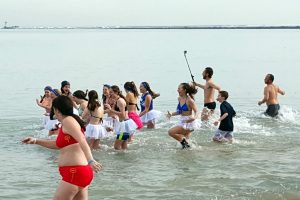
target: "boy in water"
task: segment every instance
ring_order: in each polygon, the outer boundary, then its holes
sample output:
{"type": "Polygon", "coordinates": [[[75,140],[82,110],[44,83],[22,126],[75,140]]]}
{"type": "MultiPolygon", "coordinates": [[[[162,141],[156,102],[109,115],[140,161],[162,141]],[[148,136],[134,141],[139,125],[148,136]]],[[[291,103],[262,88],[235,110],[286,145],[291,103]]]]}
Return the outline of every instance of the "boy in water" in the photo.
{"type": "Polygon", "coordinates": [[[220,108],[221,114],[219,119],[217,120],[219,121],[215,121],[214,124],[216,126],[220,123],[218,130],[216,132],[214,138],[213,136],[213,141],[218,142],[232,142],[233,140],[233,131],[234,127],[232,118],[236,115],[236,113],[232,106],[226,101],[228,97],[228,92],[224,91],[220,91],[218,97],[217,96],[217,101],[221,103],[220,108]]]}

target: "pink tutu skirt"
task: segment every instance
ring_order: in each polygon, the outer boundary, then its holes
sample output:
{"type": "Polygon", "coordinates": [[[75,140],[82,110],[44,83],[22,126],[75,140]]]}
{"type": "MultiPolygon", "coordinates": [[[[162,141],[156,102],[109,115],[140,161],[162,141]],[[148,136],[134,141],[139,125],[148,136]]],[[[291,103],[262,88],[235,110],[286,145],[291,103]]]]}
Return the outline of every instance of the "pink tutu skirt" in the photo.
{"type": "Polygon", "coordinates": [[[140,129],[143,128],[143,124],[139,116],[136,112],[129,112],[128,115],[129,118],[133,120],[136,124],[138,128],[136,129],[140,129]]]}

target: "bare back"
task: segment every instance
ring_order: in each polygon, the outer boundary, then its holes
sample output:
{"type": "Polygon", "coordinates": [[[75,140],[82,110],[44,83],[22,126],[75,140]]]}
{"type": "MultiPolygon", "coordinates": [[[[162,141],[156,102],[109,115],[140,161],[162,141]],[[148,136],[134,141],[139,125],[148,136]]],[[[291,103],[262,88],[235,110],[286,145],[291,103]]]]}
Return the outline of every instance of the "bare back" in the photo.
{"type": "Polygon", "coordinates": [[[102,118],[103,118],[104,111],[102,106],[98,107],[93,111],[90,111],[90,119],[89,123],[92,124],[96,125],[100,123],[102,118]]]}
{"type": "Polygon", "coordinates": [[[265,94],[268,98],[267,97],[266,103],[267,105],[278,104],[277,93],[280,93],[280,91],[279,87],[273,84],[272,84],[265,86],[265,94]]]}
{"type": "Polygon", "coordinates": [[[137,99],[132,92],[128,92],[126,96],[126,101],[128,102],[127,109],[128,107],[128,112],[137,112],[137,99]]]}

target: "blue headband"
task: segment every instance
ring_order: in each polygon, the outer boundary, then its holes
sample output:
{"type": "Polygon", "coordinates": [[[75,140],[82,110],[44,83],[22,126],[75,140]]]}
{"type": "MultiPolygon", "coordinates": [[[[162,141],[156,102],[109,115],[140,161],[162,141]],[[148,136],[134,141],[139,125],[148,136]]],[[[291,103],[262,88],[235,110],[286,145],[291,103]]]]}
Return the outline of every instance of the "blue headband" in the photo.
{"type": "Polygon", "coordinates": [[[51,93],[52,88],[50,86],[46,86],[44,89],[44,91],[50,91],[51,93]]]}
{"type": "Polygon", "coordinates": [[[52,89],[50,90],[48,90],[57,96],[60,96],[60,94],[56,91],[52,89]]]}

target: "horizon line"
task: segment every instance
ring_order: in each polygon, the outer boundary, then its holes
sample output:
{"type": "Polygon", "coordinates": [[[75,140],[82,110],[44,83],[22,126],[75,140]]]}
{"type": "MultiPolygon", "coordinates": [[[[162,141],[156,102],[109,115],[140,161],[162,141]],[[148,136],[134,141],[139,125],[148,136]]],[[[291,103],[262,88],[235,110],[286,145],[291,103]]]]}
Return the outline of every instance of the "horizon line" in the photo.
{"type": "Polygon", "coordinates": [[[163,25],[155,26],[142,25],[142,26],[137,25],[135,26],[131,25],[125,26],[26,26],[8,26],[4,25],[1,29],[300,29],[300,25],[185,25],[167,26],[163,25]]]}

